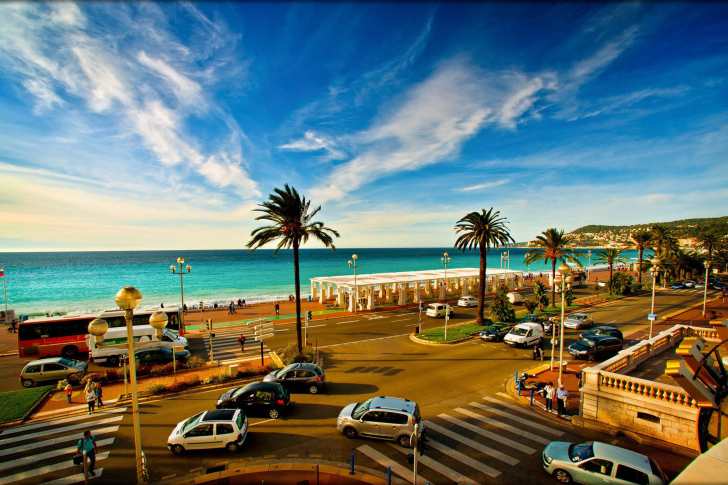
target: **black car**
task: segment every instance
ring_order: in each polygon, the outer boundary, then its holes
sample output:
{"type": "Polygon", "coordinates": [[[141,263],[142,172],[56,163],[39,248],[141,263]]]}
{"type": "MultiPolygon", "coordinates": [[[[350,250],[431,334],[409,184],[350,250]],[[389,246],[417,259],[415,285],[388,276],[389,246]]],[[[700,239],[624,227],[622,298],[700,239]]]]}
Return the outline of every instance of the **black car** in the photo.
{"type": "Polygon", "coordinates": [[[580,334],[580,338],[589,338],[593,336],[609,336],[618,338],[623,342],[623,336],[622,332],[618,329],[614,327],[608,326],[598,326],[586,332],[580,334]]]}
{"type": "Polygon", "coordinates": [[[280,383],[288,392],[297,391],[309,392],[312,394],[316,394],[325,386],[326,380],[324,372],[318,365],[310,363],[295,363],[289,365],[282,369],[274,371],[265,376],[262,382],[273,382],[280,383]]]}
{"type": "Polygon", "coordinates": [[[592,336],[594,337],[584,338],[569,346],[569,353],[577,358],[584,359],[591,361],[613,356],[623,349],[623,341],[615,337],[607,336],[592,336]]]}
{"type": "Polygon", "coordinates": [[[253,382],[245,386],[232,389],[224,393],[219,399],[216,404],[216,408],[221,409],[226,409],[234,408],[241,409],[248,415],[266,415],[274,419],[278,418],[282,412],[286,410],[290,404],[290,398],[289,394],[281,384],[273,382],[253,382]]]}
{"type": "Polygon", "coordinates": [[[496,324],[485,327],[479,334],[479,335],[482,340],[502,341],[505,336],[509,332],[512,327],[511,325],[499,324],[496,324]]]}
{"type": "Polygon", "coordinates": [[[139,361],[140,365],[150,365],[171,363],[175,360],[178,362],[185,362],[191,354],[186,350],[175,352],[169,349],[163,348],[157,348],[159,349],[147,350],[142,350],[135,353],[136,359],[139,361]]]}

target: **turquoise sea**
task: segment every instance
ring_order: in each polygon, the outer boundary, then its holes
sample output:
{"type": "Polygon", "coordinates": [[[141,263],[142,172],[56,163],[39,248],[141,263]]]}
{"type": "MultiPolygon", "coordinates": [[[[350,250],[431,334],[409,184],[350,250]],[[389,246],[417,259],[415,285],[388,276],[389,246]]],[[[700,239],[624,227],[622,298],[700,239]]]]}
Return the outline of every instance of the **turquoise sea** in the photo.
{"type": "MultiPolygon", "coordinates": [[[[0,253],[0,267],[5,267],[8,307],[20,314],[62,311],[93,311],[115,308],[114,295],[121,287],[129,285],[137,287],[143,294],[142,307],[156,307],[162,302],[169,306],[180,304],[180,277],[171,273],[170,267],[180,255],[192,266],[192,273],[184,278],[185,301],[189,304],[203,300],[207,303],[222,302],[244,298],[247,302],[262,301],[284,298],[294,292],[292,251],[281,251],[273,257],[273,250],[258,250],[249,254],[247,250],[202,250],[192,251],[65,252],[0,253]]],[[[328,249],[302,249],[300,253],[302,296],[310,292],[309,278],[353,274],[347,263],[353,254],[358,254],[359,274],[443,269],[440,259],[445,251],[450,254],[449,268],[479,267],[478,252],[461,253],[452,248],[370,248],[362,249],[340,248],[333,252],[328,249]]],[[[551,266],[542,265],[527,267],[523,264],[523,258],[528,249],[511,248],[510,253],[510,269],[547,273],[551,266]]],[[[489,268],[501,268],[501,250],[490,251],[487,262],[489,268]]],[[[625,258],[637,258],[637,251],[625,251],[625,258]]]]}

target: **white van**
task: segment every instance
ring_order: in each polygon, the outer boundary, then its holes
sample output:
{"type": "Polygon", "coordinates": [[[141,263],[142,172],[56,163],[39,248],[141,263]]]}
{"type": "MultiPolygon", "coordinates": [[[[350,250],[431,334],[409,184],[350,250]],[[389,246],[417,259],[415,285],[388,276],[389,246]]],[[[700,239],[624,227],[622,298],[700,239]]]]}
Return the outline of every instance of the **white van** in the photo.
{"type": "MultiPolygon", "coordinates": [[[[104,342],[99,346],[97,346],[93,336],[89,334],[86,337],[89,349],[90,360],[95,361],[101,358],[111,365],[117,365],[119,361],[120,356],[125,355],[128,351],[127,347],[109,347],[112,345],[127,345],[127,327],[117,327],[108,329],[104,336],[104,342]]],[[[186,350],[188,346],[188,342],[186,338],[178,336],[168,329],[165,328],[161,340],[155,340],[155,329],[150,325],[135,325],[133,329],[134,341],[143,343],[148,341],[148,344],[136,348],[136,350],[144,349],[148,350],[163,347],[171,350],[175,347],[183,346],[186,350]]]]}
{"type": "Polygon", "coordinates": [[[443,303],[432,303],[427,306],[426,313],[427,316],[436,318],[443,317],[449,312],[450,318],[454,313],[452,307],[443,303]]]}
{"type": "Polygon", "coordinates": [[[520,323],[512,328],[504,338],[504,342],[510,345],[518,347],[520,346],[527,347],[539,342],[543,336],[543,329],[541,325],[537,323],[520,323]]]}
{"type": "Polygon", "coordinates": [[[523,303],[525,299],[523,295],[519,293],[515,292],[510,292],[506,295],[510,303],[513,304],[523,303]]]}

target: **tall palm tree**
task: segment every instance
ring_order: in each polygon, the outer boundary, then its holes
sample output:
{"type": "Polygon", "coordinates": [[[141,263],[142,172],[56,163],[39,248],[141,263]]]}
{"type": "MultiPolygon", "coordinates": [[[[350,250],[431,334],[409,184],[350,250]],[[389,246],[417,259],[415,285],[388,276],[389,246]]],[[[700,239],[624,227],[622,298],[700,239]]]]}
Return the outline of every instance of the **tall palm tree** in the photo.
{"type": "Polygon", "coordinates": [[[610,296],[612,293],[612,286],[613,266],[616,264],[625,262],[625,259],[621,255],[624,250],[617,248],[607,248],[596,254],[597,258],[596,257],[595,262],[601,262],[606,263],[609,267],[609,290],[610,296]]]}
{"type": "Polygon", "coordinates": [[[677,242],[672,230],[674,228],[660,224],[653,224],[649,230],[652,235],[653,245],[655,251],[655,255],[659,260],[663,255],[663,254],[676,248],[677,242]]]}
{"type": "Polygon", "coordinates": [[[706,231],[697,236],[698,243],[698,247],[707,251],[708,253],[708,260],[709,266],[712,262],[713,256],[713,252],[720,247],[722,242],[724,238],[713,231],[706,231]]]}
{"type": "Polygon", "coordinates": [[[487,212],[483,208],[481,213],[475,211],[466,215],[456,223],[454,228],[456,233],[461,233],[456,242],[454,247],[464,252],[468,249],[478,248],[480,253],[480,259],[478,301],[478,310],[476,318],[476,324],[484,324],[484,300],[486,280],[487,252],[492,248],[497,248],[515,242],[506,226],[507,220],[501,217],[499,211],[494,211],[491,207],[487,212]]]}
{"type": "Polygon", "coordinates": [[[306,243],[310,237],[317,239],[334,251],[333,236],[339,237],[339,232],[324,226],[323,222],[313,221],[313,217],[321,210],[320,206],[310,210],[310,203],[293,188],[286,183],[284,189],[274,188],[274,193],[269,195],[269,201],[259,204],[260,208],[255,210],[264,214],[255,218],[271,222],[270,225],[260,227],[251,232],[251,239],[246,246],[251,252],[268,243],[279,240],[275,250],[274,255],[282,248],[293,249],[296,307],[296,324],[298,352],[301,353],[303,348],[301,325],[299,258],[299,249],[301,245],[306,243]]]}
{"type": "MultiPolygon", "coordinates": [[[[579,267],[583,266],[578,258],[586,256],[582,253],[578,252],[567,246],[574,241],[574,237],[570,235],[565,235],[563,229],[550,228],[535,238],[534,243],[539,247],[528,252],[525,256],[524,260],[525,264],[529,265],[542,260],[546,265],[550,260],[552,267],[552,281],[555,281],[556,265],[557,261],[565,261],[576,263],[579,267]]],[[[555,308],[555,285],[552,285],[551,294],[551,304],[555,308]]]]}
{"type": "Polygon", "coordinates": [[[644,250],[650,248],[653,240],[653,234],[646,230],[640,230],[630,235],[630,246],[637,250],[638,250],[638,283],[641,283],[641,280],[643,268],[643,256],[644,250]]]}

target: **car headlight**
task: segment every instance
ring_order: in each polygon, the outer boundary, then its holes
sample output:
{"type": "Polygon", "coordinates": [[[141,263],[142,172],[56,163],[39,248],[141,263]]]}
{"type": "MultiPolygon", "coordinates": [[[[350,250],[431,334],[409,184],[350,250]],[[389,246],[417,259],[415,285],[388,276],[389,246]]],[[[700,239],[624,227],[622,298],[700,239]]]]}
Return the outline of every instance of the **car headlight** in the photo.
{"type": "Polygon", "coordinates": [[[543,457],[543,459],[545,463],[550,465],[552,463],[553,459],[544,454],[543,457]]]}
{"type": "Polygon", "coordinates": [[[223,403],[223,401],[222,400],[218,400],[216,404],[218,405],[222,405],[223,403]]]}

